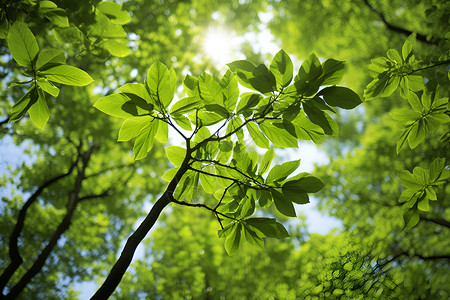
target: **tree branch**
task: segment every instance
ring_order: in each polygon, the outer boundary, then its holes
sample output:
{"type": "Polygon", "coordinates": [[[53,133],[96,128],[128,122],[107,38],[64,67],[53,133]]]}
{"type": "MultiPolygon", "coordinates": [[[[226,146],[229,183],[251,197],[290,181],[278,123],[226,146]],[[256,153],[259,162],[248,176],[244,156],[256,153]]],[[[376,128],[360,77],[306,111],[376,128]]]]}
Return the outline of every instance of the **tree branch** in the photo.
{"type": "Polygon", "coordinates": [[[114,265],[104,282],[91,298],[91,300],[104,299],[108,299],[113,292],[115,291],[132,260],[136,249],[140,243],[142,241],[153,226],[164,208],[174,200],[173,193],[178,183],[189,168],[189,162],[192,151],[189,144],[189,140],[186,143],[187,150],[185,158],[180,168],[162,195],[155,203],[146,217],[139,226],[128,239],[121,253],[119,258],[114,265]]]}
{"type": "Polygon", "coordinates": [[[28,199],[25,203],[20,210],[17,218],[17,222],[13,230],[9,239],[9,254],[11,261],[0,277],[0,293],[2,293],[4,288],[12,276],[23,262],[23,260],[19,252],[18,247],[18,240],[22,231],[26,217],[27,211],[30,206],[36,201],[41,192],[51,185],[71,174],[78,162],[80,155],[78,154],[77,158],[71,165],[67,172],[50,179],[42,184],[28,199]]]}
{"type": "Polygon", "coordinates": [[[204,208],[212,212],[217,215],[220,215],[226,218],[230,219],[237,220],[236,218],[229,216],[217,211],[216,208],[212,208],[202,203],[190,203],[182,201],[174,200],[171,201],[173,202],[180,205],[191,207],[197,207],[204,208]]]}
{"type": "Polygon", "coordinates": [[[421,216],[420,217],[421,220],[437,224],[445,227],[450,228],[450,222],[444,219],[436,218],[421,216]]]}
{"type": "Polygon", "coordinates": [[[75,182],[73,190],[69,194],[69,199],[66,213],[62,221],[58,226],[47,245],[41,252],[31,267],[22,277],[17,284],[14,285],[6,296],[7,299],[15,299],[23,290],[37,273],[40,271],[62,235],[70,226],[73,215],[80,199],[79,194],[82,188],[82,183],[85,178],[85,172],[91,156],[95,149],[97,149],[95,144],[88,149],[89,150],[81,155],[82,167],[78,173],[75,182]]]}
{"type": "MultiPolygon", "coordinates": [[[[370,9],[371,10],[379,16],[381,20],[389,30],[402,34],[406,36],[410,36],[413,32],[408,30],[392,24],[388,21],[386,19],[383,13],[379,12],[375,7],[370,4],[368,0],[364,0],[364,2],[370,9]]],[[[434,39],[432,39],[428,40],[426,36],[422,34],[416,33],[416,39],[424,43],[430,44],[433,45],[437,45],[438,41],[434,39]]]]}

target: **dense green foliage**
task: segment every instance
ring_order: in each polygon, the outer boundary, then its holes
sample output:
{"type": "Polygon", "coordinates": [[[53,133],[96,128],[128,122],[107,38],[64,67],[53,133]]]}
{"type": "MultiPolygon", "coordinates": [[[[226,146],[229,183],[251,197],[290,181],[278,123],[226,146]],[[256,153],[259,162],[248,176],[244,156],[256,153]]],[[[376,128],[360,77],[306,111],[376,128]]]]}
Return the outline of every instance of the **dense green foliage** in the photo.
{"type": "Polygon", "coordinates": [[[3,1],[0,12],[2,100],[0,141],[19,158],[2,157],[0,237],[0,287],[4,298],[77,298],[75,282],[97,281],[100,288],[92,299],[116,298],[209,299],[442,299],[449,298],[449,176],[449,90],[450,40],[448,20],[450,7],[446,1],[368,1],[303,0],[299,1],[154,1],[130,0],[119,3],[98,0],[84,1],[3,1]],[[268,26],[286,50],[303,60],[297,67],[283,49],[273,56],[251,51],[251,42],[241,50],[248,59],[229,62],[223,75],[203,56],[200,41],[207,27],[219,20],[242,34],[260,28],[263,11],[273,15],[268,26]],[[300,161],[276,157],[279,148],[299,148],[299,143],[315,142],[332,157],[329,165],[317,167],[313,174],[299,172],[300,161]],[[322,212],[340,218],[343,226],[324,235],[309,233],[299,205],[308,205],[314,193],[322,212]],[[140,243],[145,245],[132,263],[133,255],[140,243]],[[152,236],[141,242],[156,223],[152,236]]]}

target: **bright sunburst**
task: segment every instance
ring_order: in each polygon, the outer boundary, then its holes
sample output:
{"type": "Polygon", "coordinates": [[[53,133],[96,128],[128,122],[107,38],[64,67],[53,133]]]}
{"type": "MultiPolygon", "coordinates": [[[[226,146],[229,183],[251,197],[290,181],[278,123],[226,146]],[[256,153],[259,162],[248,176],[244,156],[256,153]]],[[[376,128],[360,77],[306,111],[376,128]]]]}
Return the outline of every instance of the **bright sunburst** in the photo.
{"type": "Polygon", "coordinates": [[[238,51],[239,41],[237,37],[230,31],[222,27],[210,27],[207,31],[204,37],[203,44],[203,49],[208,58],[210,58],[216,66],[216,67],[220,68],[235,59],[236,53],[238,51]]]}

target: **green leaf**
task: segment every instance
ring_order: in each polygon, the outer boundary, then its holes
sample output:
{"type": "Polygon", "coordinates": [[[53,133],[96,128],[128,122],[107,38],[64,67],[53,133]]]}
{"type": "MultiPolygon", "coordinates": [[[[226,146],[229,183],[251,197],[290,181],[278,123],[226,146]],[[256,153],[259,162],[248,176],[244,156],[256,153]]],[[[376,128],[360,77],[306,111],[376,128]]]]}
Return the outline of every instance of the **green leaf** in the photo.
{"type": "Polygon", "coordinates": [[[275,77],[277,86],[278,89],[283,88],[289,85],[292,80],[293,76],[293,65],[291,60],[287,53],[283,50],[280,50],[273,58],[269,68],[272,73],[275,77]]]}
{"type": "Polygon", "coordinates": [[[404,227],[409,229],[413,227],[419,222],[420,218],[418,211],[415,209],[408,209],[403,215],[404,223],[404,227]]]}
{"type": "Polygon", "coordinates": [[[122,5],[113,2],[107,1],[103,1],[98,4],[97,8],[104,14],[109,18],[112,23],[122,25],[127,23],[131,21],[131,18],[128,12],[124,10],[122,10],[122,5]]]}
{"type": "Polygon", "coordinates": [[[279,192],[275,190],[271,190],[275,206],[279,212],[286,216],[292,217],[296,217],[296,214],[295,209],[293,203],[282,194],[279,192]]]}
{"type": "MultiPolygon", "coordinates": [[[[250,109],[258,105],[258,104],[263,97],[262,95],[253,93],[244,93],[240,95],[240,100],[237,107],[237,114],[242,114],[246,115],[246,112],[250,111],[250,109]]],[[[247,115],[247,116],[251,115],[251,113],[247,115]]]]}
{"type": "Polygon", "coordinates": [[[413,174],[406,170],[401,170],[398,174],[402,184],[409,189],[413,190],[414,191],[418,191],[422,189],[424,187],[423,186],[413,174]]]}
{"type": "Polygon", "coordinates": [[[95,102],[94,107],[103,112],[109,115],[120,118],[125,118],[125,119],[141,115],[148,114],[151,106],[141,98],[135,97],[132,99],[130,98],[132,94],[116,93],[101,98],[95,102]]]}
{"type": "Polygon", "coordinates": [[[245,220],[245,223],[248,225],[263,237],[282,239],[290,236],[287,231],[281,223],[276,222],[276,220],[272,218],[250,218],[245,220]]]}
{"type": "Polygon", "coordinates": [[[38,128],[43,129],[49,118],[49,111],[46,100],[45,99],[44,93],[41,88],[37,88],[38,98],[36,102],[32,105],[31,106],[29,110],[30,117],[32,121],[38,128]]]}
{"type": "Polygon", "coordinates": [[[292,122],[294,125],[297,138],[301,140],[311,140],[316,143],[320,143],[323,142],[323,137],[324,133],[322,128],[315,124],[310,121],[303,112],[300,112],[292,122]]]}
{"type": "Polygon", "coordinates": [[[51,95],[52,96],[57,97],[59,94],[59,89],[46,80],[41,78],[38,78],[36,82],[39,87],[45,92],[51,95]]]}
{"type": "Polygon", "coordinates": [[[17,63],[22,66],[26,67],[31,68],[32,62],[38,53],[39,52],[39,48],[35,37],[29,28],[22,22],[16,20],[11,26],[8,33],[7,40],[8,46],[12,56],[17,63]]]}
{"type": "Polygon", "coordinates": [[[61,65],[52,67],[40,72],[40,74],[47,78],[48,80],[59,83],[67,85],[76,86],[84,86],[90,84],[93,80],[86,72],[78,68],[72,66],[66,65],[61,65]]]}
{"type": "Polygon", "coordinates": [[[273,148],[270,148],[264,155],[261,162],[258,170],[258,174],[261,175],[265,174],[269,169],[271,163],[275,156],[275,154],[273,148]]]}
{"type": "Polygon", "coordinates": [[[20,119],[29,109],[38,99],[39,95],[38,94],[36,86],[32,86],[27,92],[27,93],[20,98],[12,107],[10,116],[9,121],[15,121],[20,119]]]}
{"type": "Polygon", "coordinates": [[[192,129],[190,120],[186,117],[182,115],[175,115],[177,116],[173,116],[173,118],[178,125],[183,129],[189,131],[193,130],[192,129]]]}
{"type": "MultiPolygon", "coordinates": [[[[413,109],[417,112],[421,114],[423,107],[418,97],[414,92],[410,91],[408,93],[408,98],[407,98],[409,103],[413,109]]],[[[414,119],[416,119],[415,117],[414,119]]]]}
{"type": "Polygon", "coordinates": [[[168,142],[168,123],[165,122],[161,120],[154,120],[158,122],[158,129],[155,135],[155,137],[159,142],[164,144],[168,142]]]}
{"type": "Polygon", "coordinates": [[[200,97],[204,100],[205,100],[207,104],[216,104],[222,106],[223,104],[223,98],[222,89],[218,82],[210,75],[204,72],[201,75],[198,79],[199,81],[199,85],[200,97]]]}
{"type": "Polygon", "coordinates": [[[294,160],[296,161],[292,161],[286,162],[280,165],[275,165],[270,171],[267,177],[266,182],[269,183],[281,181],[285,180],[286,178],[298,168],[300,164],[300,160],[294,160]]]}
{"type": "Polygon", "coordinates": [[[247,128],[249,132],[250,135],[255,143],[258,147],[263,148],[269,149],[269,141],[259,129],[258,126],[253,122],[251,121],[247,123],[247,128]]]}
{"type": "Polygon", "coordinates": [[[161,177],[164,180],[168,182],[171,182],[175,176],[179,169],[180,168],[172,168],[165,172],[161,177]]]}
{"type": "Polygon", "coordinates": [[[296,89],[298,94],[306,96],[310,96],[316,93],[322,83],[322,78],[321,76],[323,73],[322,67],[320,62],[316,55],[313,52],[307,59],[303,61],[298,73],[294,80],[294,85],[296,89]]]}
{"type": "Polygon", "coordinates": [[[258,236],[258,234],[248,226],[245,225],[245,222],[244,225],[243,229],[246,240],[251,244],[255,246],[257,246],[263,249],[264,247],[264,242],[262,238],[258,236]]]}
{"type": "Polygon", "coordinates": [[[415,148],[424,140],[425,136],[425,127],[423,122],[419,121],[413,124],[409,133],[408,138],[408,142],[411,149],[415,148]]]}
{"type": "Polygon", "coordinates": [[[319,95],[322,95],[326,103],[331,106],[335,106],[346,109],[352,109],[362,103],[361,99],[355,92],[348,88],[344,87],[335,86],[331,86],[323,89],[319,93],[319,95]]]}
{"type": "Polygon", "coordinates": [[[225,97],[223,105],[228,111],[229,112],[234,112],[239,95],[239,93],[238,82],[235,75],[229,70],[228,69],[222,78],[219,82],[219,84],[222,88],[222,92],[225,97]]]}
{"type": "Polygon", "coordinates": [[[64,9],[60,8],[58,8],[56,4],[54,2],[45,0],[39,2],[39,10],[43,15],[44,13],[45,17],[53,23],[53,25],[61,27],[69,27],[69,21],[66,15],[66,13],[64,9]]]}
{"type": "Polygon", "coordinates": [[[127,119],[123,122],[119,132],[118,141],[128,141],[137,136],[141,130],[147,123],[151,122],[152,118],[149,116],[145,116],[143,117],[135,117],[127,119]]]}
{"type": "Polygon", "coordinates": [[[136,139],[134,144],[133,151],[135,155],[135,160],[139,160],[144,158],[146,157],[148,152],[152,149],[154,142],[154,137],[157,131],[158,123],[154,122],[149,122],[144,125],[144,126],[139,133],[139,134],[136,139]]]}
{"type": "Polygon", "coordinates": [[[292,191],[292,192],[296,191],[300,193],[314,193],[318,192],[323,189],[324,185],[322,181],[319,178],[312,176],[308,173],[301,173],[287,180],[282,186],[283,194],[285,190],[287,191],[292,191]]]}
{"type": "Polygon", "coordinates": [[[128,83],[118,88],[120,91],[126,94],[131,94],[136,96],[142,99],[146,102],[150,104],[154,104],[146,88],[143,84],[135,83],[128,83]]]}
{"type": "MultiPolygon", "coordinates": [[[[207,174],[201,173],[199,174],[202,187],[206,193],[210,194],[214,194],[214,193],[216,190],[216,182],[215,177],[206,175],[207,174]]],[[[208,166],[204,168],[203,171],[211,174],[212,172],[212,167],[210,166],[208,166]]]]}
{"type": "Polygon", "coordinates": [[[230,256],[235,254],[238,251],[241,238],[242,226],[242,224],[238,223],[233,223],[232,228],[230,232],[227,236],[225,242],[225,248],[227,252],[230,256]]]}
{"type": "Polygon", "coordinates": [[[331,85],[340,83],[344,74],[344,61],[340,61],[332,59],[328,59],[322,64],[322,68],[323,72],[321,76],[322,81],[321,85],[331,85]]]}
{"type": "Polygon", "coordinates": [[[310,102],[315,101],[316,98],[313,99],[309,101],[304,101],[303,106],[304,110],[311,122],[320,126],[323,130],[325,134],[329,135],[333,135],[335,132],[334,128],[336,128],[338,124],[335,124],[334,120],[329,117],[326,113],[319,109],[310,102]]]}
{"type": "Polygon", "coordinates": [[[401,65],[402,63],[403,62],[401,57],[398,52],[394,49],[390,49],[387,51],[387,55],[390,60],[395,61],[397,64],[401,65]]]}
{"type": "Polygon", "coordinates": [[[240,60],[227,64],[232,71],[235,72],[238,77],[238,80],[241,85],[250,89],[256,90],[264,94],[266,93],[273,92],[276,88],[276,80],[274,76],[265,65],[260,64],[257,68],[250,62],[246,60],[240,60]]]}
{"type": "Polygon", "coordinates": [[[149,90],[150,95],[157,103],[160,102],[162,106],[162,109],[166,109],[169,105],[173,98],[175,92],[176,86],[176,77],[175,73],[173,69],[168,70],[166,66],[158,61],[150,67],[148,71],[146,84],[149,90]]]}
{"type": "Polygon", "coordinates": [[[167,146],[169,147],[165,147],[165,149],[167,156],[169,160],[174,166],[179,167],[181,166],[186,156],[186,149],[178,146],[167,146]]]}
{"type": "Polygon", "coordinates": [[[258,124],[261,130],[275,146],[285,148],[298,148],[298,141],[295,135],[295,129],[292,124],[287,122],[279,123],[275,123],[270,124],[270,123],[265,122],[258,124]]]}
{"type": "Polygon", "coordinates": [[[183,85],[186,92],[189,97],[193,97],[198,96],[200,95],[199,88],[199,80],[196,78],[190,75],[186,75],[186,76],[183,82],[183,85]]]}
{"type": "Polygon", "coordinates": [[[409,57],[412,50],[412,45],[410,41],[408,40],[406,40],[402,47],[402,56],[404,61],[406,62],[408,58],[409,57]]]}
{"type": "Polygon", "coordinates": [[[125,57],[130,54],[130,50],[128,47],[128,40],[121,38],[123,39],[104,39],[102,43],[103,47],[112,55],[118,57],[125,57]]]}
{"type": "Polygon", "coordinates": [[[188,97],[180,100],[173,104],[173,105],[170,110],[170,114],[175,115],[183,114],[198,109],[200,109],[202,105],[201,100],[197,97],[188,97]]]}
{"type": "Polygon", "coordinates": [[[65,64],[65,57],[63,52],[58,50],[50,49],[44,49],[38,53],[36,63],[36,69],[39,71],[53,67],[59,65],[65,64]]]}

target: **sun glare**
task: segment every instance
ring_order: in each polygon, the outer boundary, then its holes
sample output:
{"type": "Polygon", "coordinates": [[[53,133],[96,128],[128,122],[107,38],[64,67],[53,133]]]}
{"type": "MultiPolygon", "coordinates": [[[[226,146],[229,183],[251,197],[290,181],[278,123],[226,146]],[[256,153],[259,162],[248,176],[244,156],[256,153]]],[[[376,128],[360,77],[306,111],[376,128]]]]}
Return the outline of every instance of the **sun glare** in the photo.
{"type": "Polygon", "coordinates": [[[221,27],[210,27],[207,31],[204,37],[203,44],[203,49],[208,58],[210,58],[217,68],[222,68],[225,64],[230,62],[235,59],[238,51],[239,41],[237,36],[233,32],[221,27]]]}

